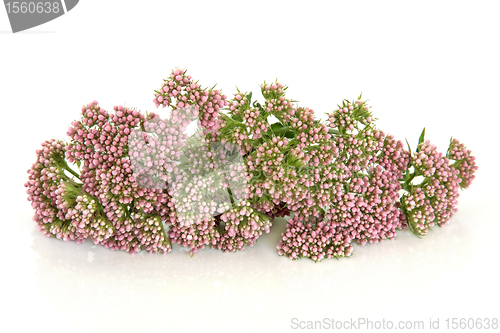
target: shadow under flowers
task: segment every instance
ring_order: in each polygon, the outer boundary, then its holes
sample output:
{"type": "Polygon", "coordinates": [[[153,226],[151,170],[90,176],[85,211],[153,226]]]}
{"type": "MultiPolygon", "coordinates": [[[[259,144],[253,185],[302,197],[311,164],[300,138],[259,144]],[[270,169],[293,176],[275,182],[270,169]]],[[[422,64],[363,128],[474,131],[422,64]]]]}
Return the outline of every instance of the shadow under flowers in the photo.
{"type": "Polygon", "coordinates": [[[94,320],[111,329],[140,330],[140,321],[116,321],[116,314],[123,318],[164,319],[169,328],[185,329],[195,315],[208,326],[217,325],[221,317],[238,316],[243,324],[256,326],[252,318],[257,314],[264,318],[289,318],[300,303],[304,315],[313,315],[321,311],[347,316],[352,313],[369,315],[372,308],[370,300],[377,300],[378,309],[393,303],[399,294],[413,288],[421,290],[458,269],[469,255],[470,242],[467,236],[470,229],[459,217],[454,217],[448,226],[437,228],[420,240],[408,231],[400,231],[396,240],[356,247],[352,258],[324,260],[318,264],[306,259],[295,261],[276,255],[276,245],[286,224],[285,218],[276,219],[270,234],[264,234],[254,246],[236,253],[225,253],[211,249],[201,250],[190,259],[187,249],[175,245],[171,253],[164,255],[141,252],[134,255],[121,251],[112,251],[88,241],[80,244],[49,239],[34,230],[32,248],[37,254],[35,276],[40,293],[59,310],[60,314],[72,319],[84,331],[92,329],[94,320]],[[218,309],[214,315],[197,309],[201,306],[218,309]],[[324,308],[325,299],[332,304],[328,310],[324,308]],[[338,303],[346,299],[359,301],[338,303]]]}

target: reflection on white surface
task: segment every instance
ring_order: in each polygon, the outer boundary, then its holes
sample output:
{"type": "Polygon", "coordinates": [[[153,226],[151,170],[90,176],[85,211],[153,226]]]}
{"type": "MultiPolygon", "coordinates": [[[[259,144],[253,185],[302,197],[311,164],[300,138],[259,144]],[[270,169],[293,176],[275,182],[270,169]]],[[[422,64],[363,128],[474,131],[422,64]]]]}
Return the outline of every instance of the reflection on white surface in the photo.
{"type": "MultiPolygon", "coordinates": [[[[480,232],[472,227],[473,200],[469,200],[448,226],[436,229],[423,239],[419,239],[409,232],[402,231],[394,241],[356,246],[351,258],[325,260],[316,264],[309,260],[292,261],[276,254],[275,247],[286,223],[285,219],[277,219],[270,233],[262,236],[255,246],[239,253],[225,253],[209,249],[202,250],[190,258],[186,249],[175,245],[172,253],[166,255],[142,253],[131,255],[124,252],[114,252],[89,242],[78,245],[44,237],[23,217],[21,234],[28,246],[15,261],[23,274],[24,284],[35,286],[30,301],[40,314],[54,316],[81,332],[93,331],[97,322],[99,330],[142,331],[146,322],[161,331],[191,332],[209,327],[218,327],[221,332],[247,332],[259,330],[273,332],[291,331],[290,319],[317,320],[333,317],[341,319],[364,316],[379,318],[400,319],[404,316],[426,320],[443,301],[450,308],[450,296],[457,293],[455,282],[466,283],[475,275],[471,269],[478,257],[480,232]]],[[[17,299],[15,288],[7,292],[7,299],[17,299]]],[[[470,299],[472,293],[466,286],[459,291],[470,299]]],[[[488,276],[482,281],[488,285],[488,276]]],[[[484,284],[475,288],[487,288],[484,284]]]]}

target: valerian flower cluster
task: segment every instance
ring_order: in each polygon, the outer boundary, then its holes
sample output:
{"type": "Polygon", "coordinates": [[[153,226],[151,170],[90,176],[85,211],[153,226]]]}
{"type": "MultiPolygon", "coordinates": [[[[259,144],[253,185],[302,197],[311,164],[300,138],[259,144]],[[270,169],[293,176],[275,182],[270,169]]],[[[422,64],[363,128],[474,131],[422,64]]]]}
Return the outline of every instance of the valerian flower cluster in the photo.
{"type": "Polygon", "coordinates": [[[203,88],[184,70],[175,69],[154,94],[154,104],[169,109],[168,117],[119,106],[107,111],[95,101],[82,107],[80,120],[73,122],[67,131],[68,141],[46,140],[36,152],[37,160],[28,171],[27,194],[35,213],[34,220],[39,230],[47,236],[80,243],[87,238],[110,249],[134,253],[142,250],[152,253],[172,251],[172,242],[189,248],[191,254],[206,247],[232,252],[253,246],[262,233],[269,233],[274,217],[291,216],[277,246],[277,254],[294,259],[305,257],[318,261],[327,258],[349,257],[353,250],[353,242],[362,245],[396,238],[397,232],[407,227],[418,236],[423,236],[435,225],[441,226],[449,222],[455,211],[460,189],[469,188],[477,168],[472,152],[456,139],[452,139],[445,155],[421,135],[416,151],[410,153],[401,142],[377,128],[371,111],[361,97],[351,102],[344,100],[325,122],[316,119],[313,109],[300,106],[286,96],[287,86],[277,82],[261,84],[263,102],[252,101],[252,94],[238,91],[230,100],[219,90],[203,88]]]}

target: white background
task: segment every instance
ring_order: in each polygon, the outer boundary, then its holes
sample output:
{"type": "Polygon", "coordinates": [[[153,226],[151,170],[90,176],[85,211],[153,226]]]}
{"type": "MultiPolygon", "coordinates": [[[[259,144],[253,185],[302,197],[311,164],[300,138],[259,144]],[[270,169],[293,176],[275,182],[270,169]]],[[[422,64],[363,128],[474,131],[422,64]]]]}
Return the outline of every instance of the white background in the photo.
{"type": "Polygon", "coordinates": [[[71,11],[55,21],[12,35],[5,10],[0,7],[0,87],[2,164],[1,210],[2,249],[0,326],[2,331],[73,332],[291,332],[291,318],[303,321],[331,318],[338,320],[363,317],[373,320],[422,320],[428,328],[430,318],[440,320],[440,328],[445,328],[446,318],[500,318],[499,299],[498,134],[500,77],[499,2],[473,1],[364,2],[186,1],[111,1],[83,0],[71,11]],[[121,104],[153,112],[152,94],[175,67],[184,68],[205,87],[216,84],[229,96],[238,89],[259,94],[258,84],[276,79],[289,85],[288,96],[315,110],[318,115],[331,111],[344,99],[355,99],[361,91],[378,119],[379,128],[413,144],[413,148],[424,125],[429,139],[445,152],[450,136],[458,137],[474,152],[479,168],[475,182],[459,199],[459,210],[446,227],[436,228],[422,240],[407,232],[400,232],[396,240],[356,247],[352,258],[314,263],[308,260],[292,261],[277,255],[275,247],[286,224],[281,219],[254,247],[232,255],[204,249],[191,259],[181,247],[166,255],[116,253],[87,242],[79,245],[46,238],[36,231],[23,185],[41,141],[52,138],[64,139],[67,128],[79,115],[81,105],[97,99],[105,109],[121,104]]]}

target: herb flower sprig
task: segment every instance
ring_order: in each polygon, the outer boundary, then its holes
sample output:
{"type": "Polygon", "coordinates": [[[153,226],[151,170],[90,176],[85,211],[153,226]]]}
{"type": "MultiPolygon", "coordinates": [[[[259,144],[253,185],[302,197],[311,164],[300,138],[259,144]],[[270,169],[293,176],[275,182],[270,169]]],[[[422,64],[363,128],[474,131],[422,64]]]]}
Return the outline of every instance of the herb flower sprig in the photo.
{"type": "Polygon", "coordinates": [[[239,251],[254,244],[262,234],[270,232],[274,217],[291,216],[277,246],[278,254],[292,259],[307,258],[317,262],[327,258],[350,257],[356,243],[361,245],[395,239],[398,232],[407,228],[421,238],[435,225],[442,226],[449,222],[456,209],[459,190],[470,187],[477,169],[475,158],[465,146],[453,137],[446,153],[442,155],[425,137],[425,128],[413,153],[400,141],[376,127],[376,119],[361,96],[353,101],[343,100],[324,122],[316,119],[313,110],[286,96],[287,86],[277,81],[260,85],[263,101],[252,101],[252,93],[237,91],[230,100],[214,87],[204,88],[182,69],[175,69],[154,94],[153,104],[168,110],[167,118],[118,105],[108,112],[95,101],[82,107],[80,120],[74,121],[68,130],[69,141],[47,140],[36,153],[36,161],[28,171],[27,194],[35,213],[33,218],[39,230],[47,236],[80,243],[87,238],[110,249],[135,253],[141,251],[166,253],[171,251],[173,242],[188,248],[190,255],[207,246],[226,252],[239,251]],[[198,122],[198,130],[188,134],[192,122],[198,122]]]}

